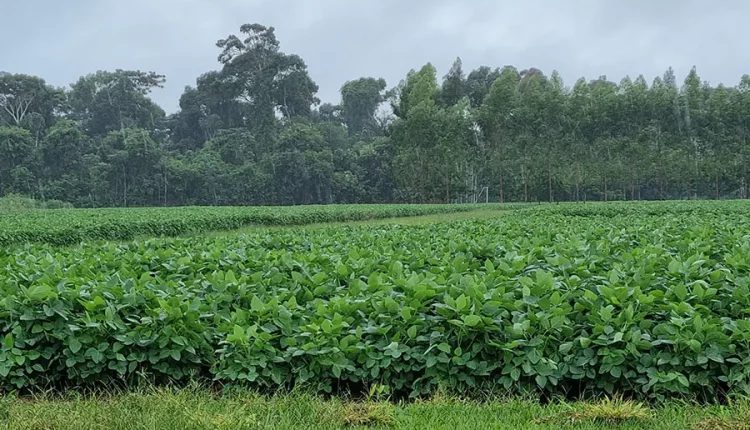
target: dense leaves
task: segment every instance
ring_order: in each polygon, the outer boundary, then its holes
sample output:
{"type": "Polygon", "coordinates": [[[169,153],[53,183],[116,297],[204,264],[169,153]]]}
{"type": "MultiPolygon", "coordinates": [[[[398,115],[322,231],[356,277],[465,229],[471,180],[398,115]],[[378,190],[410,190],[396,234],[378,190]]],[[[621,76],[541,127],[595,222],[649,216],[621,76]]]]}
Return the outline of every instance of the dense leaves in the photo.
{"type": "Polygon", "coordinates": [[[732,202],[715,204],[641,204],[566,206],[520,210],[495,219],[416,226],[390,226],[268,231],[238,236],[148,240],[124,244],[85,245],[67,249],[44,246],[4,249],[0,255],[0,336],[0,380],[6,388],[57,385],[88,385],[110,380],[129,382],[144,375],[157,380],[183,380],[197,376],[267,388],[301,385],[328,393],[343,384],[378,383],[417,396],[441,386],[455,392],[480,387],[506,387],[514,392],[529,389],[552,393],[631,393],[648,398],[714,396],[724,391],[750,393],[750,323],[747,316],[750,293],[750,236],[736,226],[747,223],[747,203],[732,202]]]}

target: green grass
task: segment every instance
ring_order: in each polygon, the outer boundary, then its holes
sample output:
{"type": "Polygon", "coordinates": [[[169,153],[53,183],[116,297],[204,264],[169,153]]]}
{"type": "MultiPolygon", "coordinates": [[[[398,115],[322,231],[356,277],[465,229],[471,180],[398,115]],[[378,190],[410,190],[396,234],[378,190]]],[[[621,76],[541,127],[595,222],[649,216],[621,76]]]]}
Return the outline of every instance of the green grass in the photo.
{"type": "Polygon", "coordinates": [[[124,394],[112,397],[66,398],[0,399],[0,428],[15,429],[95,430],[228,429],[297,429],[314,430],[355,429],[444,429],[448,430],[503,429],[694,429],[698,430],[719,429],[735,430],[747,428],[750,405],[745,399],[728,406],[700,406],[683,403],[668,403],[634,412],[632,406],[620,407],[620,419],[610,420],[612,403],[605,400],[592,403],[556,403],[545,405],[529,400],[495,400],[483,402],[463,401],[456,399],[440,399],[402,404],[379,402],[351,403],[337,399],[327,400],[304,394],[285,395],[269,397],[251,393],[217,396],[201,390],[175,391],[160,389],[138,394],[124,394]]]}

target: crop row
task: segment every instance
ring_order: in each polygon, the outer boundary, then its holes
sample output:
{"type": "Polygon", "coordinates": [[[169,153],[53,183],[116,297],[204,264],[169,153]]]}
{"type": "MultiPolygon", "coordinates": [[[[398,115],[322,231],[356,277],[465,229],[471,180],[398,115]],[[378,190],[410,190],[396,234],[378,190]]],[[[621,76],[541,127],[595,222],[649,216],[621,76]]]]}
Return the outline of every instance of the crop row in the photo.
{"type": "Polygon", "coordinates": [[[0,215],[0,246],[24,243],[46,243],[56,245],[69,245],[92,240],[124,240],[142,236],[176,236],[188,233],[229,230],[251,225],[276,226],[302,225],[316,223],[341,222],[469,211],[481,208],[505,208],[509,205],[394,205],[342,205],[275,207],[191,207],[169,208],[134,208],[47,210],[0,215]]]}
{"type": "Polygon", "coordinates": [[[115,381],[127,385],[144,374],[158,381],[200,377],[267,388],[301,385],[328,392],[347,385],[383,384],[415,396],[431,392],[439,386],[455,391],[502,386],[514,391],[537,390],[553,394],[627,392],[649,398],[715,396],[723,392],[750,392],[750,235],[746,232],[747,216],[735,209],[745,203],[721,203],[727,211],[684,211],[676,209],[657,215],[613,214],[597,205],[573,216],[563,215],[570,207],[512,212],[496,219],[415,226],[346,227],[295,231],[259,231],[233,237],[176,238],[61,248],[34,245],[0,252],[0,382],[5,388],[86,385],[115,381]]]}

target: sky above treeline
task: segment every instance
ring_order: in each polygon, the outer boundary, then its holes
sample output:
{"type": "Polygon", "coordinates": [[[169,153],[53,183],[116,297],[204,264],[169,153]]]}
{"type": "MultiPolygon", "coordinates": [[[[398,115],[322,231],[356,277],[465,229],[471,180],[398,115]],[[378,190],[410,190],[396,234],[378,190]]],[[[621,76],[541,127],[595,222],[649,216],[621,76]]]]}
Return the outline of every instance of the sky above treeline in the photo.
{"type": "Polygon", "coordinates": [[[616,82],[628,74],[633,78],[642,73],[649,82],[672,65],[680,82],[694,64],[703,80],[734,86],[743,74],[750,73],[750,61],[745,44],[750,37],[750,27],[744,22],[750,14],[750,2],[739,0],[706,1],[692,0],[640,0],[618,1],[586,0],[461,0],[126,0],[27,0],[0,0],[0,38],[0,71],[39,75],[55,86],[67,86],[80,76],[100,70],[129,69],[152,70],[167,76],[165,88],[154,91],[152,98],[170,113],[177,110],[179,97],[186,85],[193,85],[200,74],[218,68],[216,40],[237,33],[244,22],[274,26],[283,52],[299,54],[308,64],[310,75],[320,87],[319,98],[325,102],[338,103],[340,87],[345,81],[365,76],[386,78],[389,87],[395,86],[409,71],[431,61],[443,76],[457,56],[462,58],[465,73],[481,65],[496,67],[510,64],[520,69],[536,67],[548,74],[557,69],[569,87],[581,76],[591,79],[604,75],[616,82]]]}

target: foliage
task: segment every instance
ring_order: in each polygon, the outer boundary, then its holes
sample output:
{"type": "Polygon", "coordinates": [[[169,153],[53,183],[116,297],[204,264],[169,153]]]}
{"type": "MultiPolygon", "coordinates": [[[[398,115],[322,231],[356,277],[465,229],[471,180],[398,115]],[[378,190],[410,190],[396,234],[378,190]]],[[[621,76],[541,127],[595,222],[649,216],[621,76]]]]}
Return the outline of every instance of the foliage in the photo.
{"type": "MultiPolygon", "coordinates": [[[[235,229],[250,225],[278,226],[353,221],[459,212],[481,209],[497,209],[510,207],[491,204],[487,205],[344,205],[281,207],[194,207],[172,208],[104,209],[82,209],[46,212],[8,214],[0,218],[0,246],[30,242],[57,245],[69,245],[92,240],[119,240],[130,239],[140,236],[177,236],[182,234],[235,229]]],[[[63,202],[51,201],[44,203],[21,197],[0,198],[0,209],[10,211],[23,208],[54,208],[67,207],[63,202]]]]}
{"type": "MultiPolygon", "coordinates": [[[[517,210],[497,219],[414,226],[261,231],[233,237],[199,237],[85,245],[64,249],[42,246],[5,248],[0,256],[0,334],[4,340],[0,357],[0,373],[4,387],[89,386],[112,380],[128,384],[144,376],[156,382],[201,377],[262,388],[304,386],[321,393],[372,384],[388,385],[393,392],[422,396],[444,387],[455,393],[501,386],[515,393],[534,391],[555,395],[630,393],[641,398],[714,398],[725,393],[750,394],[747,303],[750,292],[748,235],[736,226],[746,223],[748,203],[738,201],[721,203],[563,205],[517,210]]],[[[278,222],[331,216],[319,208],[313,212],[265,211],[278,222]]],[[[341,209],[337,216],[356,218],[364,213],[341,209]]],[[[188,217],[198,220],[201,209],[188,217]]]]}

